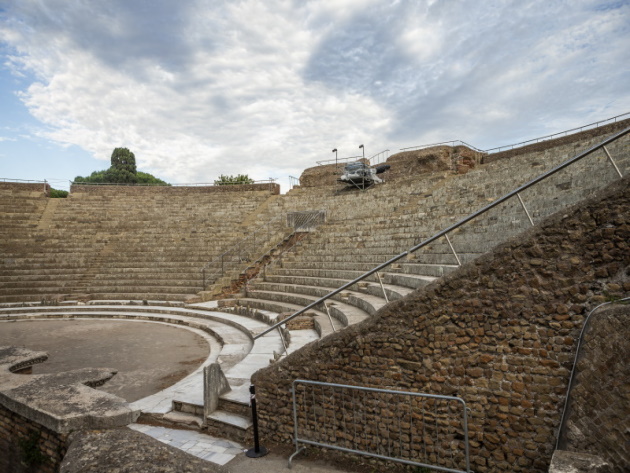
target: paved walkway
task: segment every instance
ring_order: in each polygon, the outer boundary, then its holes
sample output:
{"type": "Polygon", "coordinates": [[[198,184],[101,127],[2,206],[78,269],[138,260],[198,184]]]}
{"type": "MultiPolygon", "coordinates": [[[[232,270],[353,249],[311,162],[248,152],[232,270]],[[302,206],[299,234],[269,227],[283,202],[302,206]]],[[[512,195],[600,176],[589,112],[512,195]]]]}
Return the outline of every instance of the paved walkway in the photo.
{"type": "Polygon", "coordinates": [[[140,424],[130,424],[128,427],[157,439],[161,442],[172,446],[197,457],[219,465],[224,465],[246,450],[243,446],[235,442],[214,437],[194,431],[173,429],[163,427],[140,424]]]}
{"type": "Polygon", "coordinates": [[[303,455],[296,458],[291,469],[288,468],[288,455],[271,452],[263,458],[249,458],[244,453],[254,445],[245,447],[235,442],[214,437],[194,431],[172,429],[141,424],[131,424],[127,427],[150,436],[164,443],[216,465],[216,473],[288,473],[346,473],[350,471],[357,471],[357,467],[349,470],[334,466],[323,460],[315,460],[307,459],[303,455]]]}

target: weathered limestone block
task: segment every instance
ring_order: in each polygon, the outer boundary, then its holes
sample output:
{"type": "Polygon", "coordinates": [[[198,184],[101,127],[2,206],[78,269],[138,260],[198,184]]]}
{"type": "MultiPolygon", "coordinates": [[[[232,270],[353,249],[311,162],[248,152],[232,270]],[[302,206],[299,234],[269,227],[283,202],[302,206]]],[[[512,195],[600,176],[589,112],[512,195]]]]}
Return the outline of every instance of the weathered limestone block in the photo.
{"type": "Polygon", "coordinates": [[[550,464],[549,473],[607,473],[611,472],[610,465],[599,457],[595,455],[577,452],[573,452],[559,450],[555,451],[550,464]]]}
{"type": "Polygon", "coordinates": [[[83,369],[54,374],[36,375],[17,375],[12,372],[15,368],[46,359],[47,354],[22,348],[8,347],[0,347],[0,405],[21,416],[58,433],[66,433],[75,430],[87,428],[102,428],[126,425],[136,420],[139,413],[130,409],[125,401],[119,397],[91,388],[101,385],[117,373],[109,369],[83,369]]]}

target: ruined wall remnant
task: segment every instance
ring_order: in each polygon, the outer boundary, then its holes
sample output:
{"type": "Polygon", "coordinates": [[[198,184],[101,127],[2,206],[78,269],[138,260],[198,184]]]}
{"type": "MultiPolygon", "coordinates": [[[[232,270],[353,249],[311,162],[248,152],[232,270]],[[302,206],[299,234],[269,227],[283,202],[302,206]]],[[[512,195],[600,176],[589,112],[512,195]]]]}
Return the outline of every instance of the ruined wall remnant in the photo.
{"type": "MultiPolygon", "coordinates": [[[[547,470],[554,448],[577,339],[586,313],[600,302],[630,293],[630,283],[625,276],[630,265],[630,178],[624,178],[593,198],[547,219],[541,224],[425,288],[387,306],[370,319],[308,346],[254,375],[259,403],[260,424],[266,439],[291,443],[293,426],[290,389],[293,379],[301,379],[461,396],[472,410],[469,423],[473,471],[481,472],[542,472],[547,470]]],[[[355,428],[366,434],[357,441],[364,447],[375,441],[358,423],[355,428]]]]}

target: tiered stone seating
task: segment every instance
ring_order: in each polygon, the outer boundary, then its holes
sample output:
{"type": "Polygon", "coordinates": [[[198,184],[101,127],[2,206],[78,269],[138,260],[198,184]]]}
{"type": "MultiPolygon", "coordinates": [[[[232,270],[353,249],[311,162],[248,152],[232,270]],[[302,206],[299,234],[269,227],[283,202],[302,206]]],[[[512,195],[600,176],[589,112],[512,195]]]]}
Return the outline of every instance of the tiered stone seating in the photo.
{"type": "Polygon", "coordinates": [[[267,188],[242,192],[202,192],[203,188],[187,192],[174,188],[135,188],[135,194],[126,194],[123,187],[107,186],[96,188],[89,189],[75,188],[68,199],[48,199],[48,206],[54,206],[54,212],[40,211],[38,223],[5,231],[6,237],[3,243],[3,259],[0,268],[0,301],[39,300],[57,295],[71,296],[85,294],[97,299],[135,299],[184,300],[202,289],[201,267],[245,235],[240,223],[271,195],[267,188]]]}
{"type": "Polygon", "coordinates": [[[35,228],[38,224],[46,205],[48,199],[46,197],[47,187],[43,184],[35,184],[4,182],[0,182],[0,214],[2,217],[2,224],[0,228],[0,235],[5,241],[10,238],[12,231],[17,230],[25,231],[30,228],[35,228]]]}

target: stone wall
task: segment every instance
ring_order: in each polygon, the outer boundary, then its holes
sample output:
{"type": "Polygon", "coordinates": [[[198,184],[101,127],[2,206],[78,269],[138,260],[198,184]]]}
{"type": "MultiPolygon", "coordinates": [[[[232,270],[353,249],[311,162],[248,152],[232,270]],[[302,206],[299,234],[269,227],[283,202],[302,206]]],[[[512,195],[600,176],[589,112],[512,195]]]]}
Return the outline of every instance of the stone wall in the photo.
{"type": "Polygon", "coordinates": [[[172,194],[180,195],[183,194],[197,194],[239,192],[265,191],[277,196],[280,192],[280,184],[268,183],[266,184],[221,185],[217,186],[145,186],[139,185],[135,186],[117,185],[93,185],[71,184],[71,194],[87,193],[100,195],[99,194],[135,195],[172,194]]]}
{"type": "MultiPolygon", "coordinates": [[[[630,443],[628,437],[630,430],[630,362],[630,346],[627,329],[630,325],[630,305],[623,305],[596,312],[592,315],[586,331],[580,352],[575,377],[570,394],[570,401],[563,435],[561,439],[560,448],[576,452],[583,452],[596,455],[614,467],[610,470],[621,473],[628,470],[630,463],[630,443]]],[[[625,282],[630,281],[630,274],[625,274],[625,282]]]]}
{"type": "MultiPolygon", "coordinates": [[[[304,348],[276,364],[258,372],[254,376],[259,404],[259,420],[263,437],[278,442],[291,442],[293,427],[290,389],[293,379],[302,379],[461,396],[471,410],[469,428],[473,471],[482,472],[542,472],[547,470],[554,448],[577,339],[586,313],[601,301],[630,292],[627,273],[630,262],[630,178],[625,178],[591,199],[547,219],[541,224],[425,288],[387,306],[370,319],[304,348]]],[[[358,422],[355,428],[364,435],[358,445],[376,442],[358,422]]],[[[354,428],[352,419],[348,417],[348,430],[354,428]]]]}
{"type": "MultiPolygon", "coordinates": [[[[389,164],[391,168],[378,176],[382,179],[388,181],[403,179],[407,179],[411,176],[416,176],[435,172],[452,171],[465,166],[468,170],[481,162],[482,155],[464,146],[438,146],[422,149],[405,151],[393,154],[383,164],[389,164]]],[[[300,185],[304,187],[313,187],[332,186],[336,184],[338,177],[342,174],[346,162],[341,162],[337,164],[330,164],[312,167],[305,170],[300,177],[300,185]]],[[[369,163],[368,159],[359,159],[358,161],[369,163]]]]}
{"type": "Polygon", "coordinates": [[[25,473],[39,472],[44,473],[53,473],[59,470],[59,466],[65,454],[67,447],[67,434],[60,434],[40,425],[13,412],[0,405],[0,472],[25,473]]]}
{"type": "Polygon", "coordinates": [[[42,194],[47,196],[50,190],[50,185],[46,183],[34,183],[12,182],[0,182],[0,192],[41,192],[42,194]]]}

